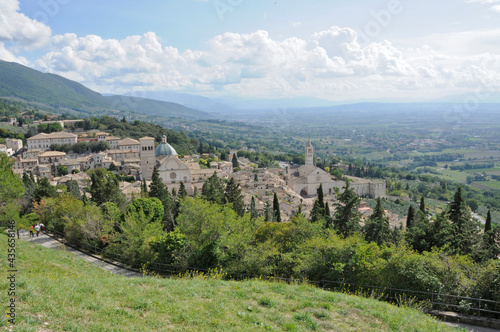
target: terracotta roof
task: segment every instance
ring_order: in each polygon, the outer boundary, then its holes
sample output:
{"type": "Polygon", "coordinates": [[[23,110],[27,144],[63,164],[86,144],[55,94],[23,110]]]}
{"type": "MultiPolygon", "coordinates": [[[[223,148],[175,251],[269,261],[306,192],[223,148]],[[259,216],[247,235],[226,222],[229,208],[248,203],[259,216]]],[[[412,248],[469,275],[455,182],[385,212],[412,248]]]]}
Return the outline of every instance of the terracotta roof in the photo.
{"type": "Polygon", "coordinates": [[[47,151],[42,153],[37,157],[61,157],[66,156],[66,154],[65,152],[53,151],[47,151]]]}
{"type": "Polygon", "coordinates": [[[49,134],[41,133],[27,139],[27,140],[46,139],[68,138],[77,138],[77,135],[65,132],[54,132],[49,134]]]}
{"type": "Polygon", "coordinates": [[[130,138],[127,137],[119,141],[118,145],[137,145],[141,144],[137,140],[130,138]]]}

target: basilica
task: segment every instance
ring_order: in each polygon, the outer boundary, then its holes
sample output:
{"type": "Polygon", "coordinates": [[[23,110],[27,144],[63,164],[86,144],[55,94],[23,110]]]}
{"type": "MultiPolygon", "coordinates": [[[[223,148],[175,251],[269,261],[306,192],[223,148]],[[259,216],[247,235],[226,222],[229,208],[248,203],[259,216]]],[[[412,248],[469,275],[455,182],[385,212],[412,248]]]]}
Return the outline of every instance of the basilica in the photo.
{"type": "Polygon", "coordinates": [[[215,173],[220,177],[228,177],[233,171],[232,162],[222,161],[210,164],[210,168],[206,169],[201,168],[199,164],[189,156],[185,156],[181,159],[176,151],[167,141],[166,135],[163,135],[161,143],[155,148],[155,140],[151,137],[144,137],[139,140],[140,144],[140,163],[142,176],[142,180],[150,181],[155,166],[158,168],[159,175],[163,182],[171,190],[175,188],[178,191],[181,181],[189,194],[194,193],[195,188],[200,190],[205,180],[215,173]]]}
{"type": "MultiPolygon", "coordinates": [[[[346,183],[342,180],[334,179],[329,173],[318,167],[314,166],[314,149],[309,139],[305,149],[305,165],[292,167],[289,167],[286,178],[287,182],[287,186],[303,197],[313,196],[317,194],[317,190],[321,184],[325,195],[330,195],[335,193],[335,188],[341,192],[346,183]]],[[[376,181],[353,177],[349,177],[351,188],[355,191],[358,196],[371,198],[386,197],[386,185],[385,181],[376,181]]]]}

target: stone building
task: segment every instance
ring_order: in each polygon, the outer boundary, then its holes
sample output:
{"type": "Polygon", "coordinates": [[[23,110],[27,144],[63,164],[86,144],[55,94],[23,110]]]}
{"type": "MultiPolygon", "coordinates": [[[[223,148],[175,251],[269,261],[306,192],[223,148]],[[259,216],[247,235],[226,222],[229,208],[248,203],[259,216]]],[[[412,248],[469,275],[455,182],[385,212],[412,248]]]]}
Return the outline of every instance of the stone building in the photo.
{"type": "MultiPolygon", "coordinates": [[[[160,144],[154,149],[154,138],[148,137],[144,137],[139,140],[140,144],[140,162],[142,175],[141,178],[150,182],[155,164],[160,177],[170,190],[174,189],[178,190],[182,181],[188,194],[192,194],[195,188],[200,189],[206,179],[215,173],[221,176],[226,176],[229,169],[227,164],[223,163],[216,169],[201,169],[197,162],[186,162],[179,159],[176,151],[167,141],[167,137],[164,135],[160,144]]],[[[230,169],[232,171],[232,166],[230,169]]]]}
{"type": "Polygon", "coordinates": [[[6,139],[6,143],[5,144],[7,148],[8,149],[12,149],[12,150],[14,153],[23,148],[23,144],[22,140],[18,139],[6,139]]]}
{"type": "MultiPolygon", "coordinates": [[[[305,166],[289,167],[287,175],[287,185],[298,194],[304,197],[316,195],[318,187],[322,184],[324,195],[335,194],[335,187],[341,193],[346,182],[334,179],[330,174],[320,168],[313,165],[314,157],[314,150],[309,139],[305,149],[305,166]]],[[[347,177],[351,180],[350,185],[358,196],[375,198],[379,197],[386,198],[386,185],[385,181],[375,181],[367,179],[363,179],[354,177],[347,177]]]]}
{"type": "Polygon", "coordinates": [[[28,150],[35,149],[40,149],[45,151],[50,149],[51,144],[57,144],[61,145],[66,144],[72,145],[77,143],[77,135],[69,133],[63,132],[54,132],[49,134],[41,133],[31,137],[27,139],[27,146],[28,150]]]}

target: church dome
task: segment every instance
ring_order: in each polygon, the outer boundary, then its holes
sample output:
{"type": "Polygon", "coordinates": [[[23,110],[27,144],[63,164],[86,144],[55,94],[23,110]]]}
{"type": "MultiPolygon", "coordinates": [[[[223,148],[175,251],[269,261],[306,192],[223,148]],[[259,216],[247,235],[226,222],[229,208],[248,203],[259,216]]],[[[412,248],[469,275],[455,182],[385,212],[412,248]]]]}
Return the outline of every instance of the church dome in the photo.
{"type": "Polygon", "coordinates": [[[173,155],[173,156],[177,156],[178,155],[176,151],[171,145],[167,143],[167,139],[166,135],[163,135],[162,139],[162,143],[155,149],[155,156],[158,157],[163,157],[173,155]]]}

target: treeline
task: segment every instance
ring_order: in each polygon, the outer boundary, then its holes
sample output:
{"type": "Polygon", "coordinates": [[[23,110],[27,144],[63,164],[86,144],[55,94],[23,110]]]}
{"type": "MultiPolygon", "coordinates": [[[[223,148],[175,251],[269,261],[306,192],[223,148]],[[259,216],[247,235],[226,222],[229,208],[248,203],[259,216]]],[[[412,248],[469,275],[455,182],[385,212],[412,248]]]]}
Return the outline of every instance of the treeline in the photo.
{"type": "Polygon", "coordinates": [[[82,154],[88,152],[97,153],[103,151],[109,150],[110,146],[108,142],[102,141],[92,141],[88,142],[86,141],[82,141],[76,143],[72,145],[68,144],[50,144],[50,151],[58,151],[67,153],[71,151],[77,154],[82,154]]]}
{"type": "Polygon", "coordinates": [[[448,167],[452,170],[457,170],[462,171],[466,170],[483,169],[494,168],[495,166],[493,162],[492,163],[476,164],[464,163],[466,164],[460,165],[454,165],[448,167]]]}

